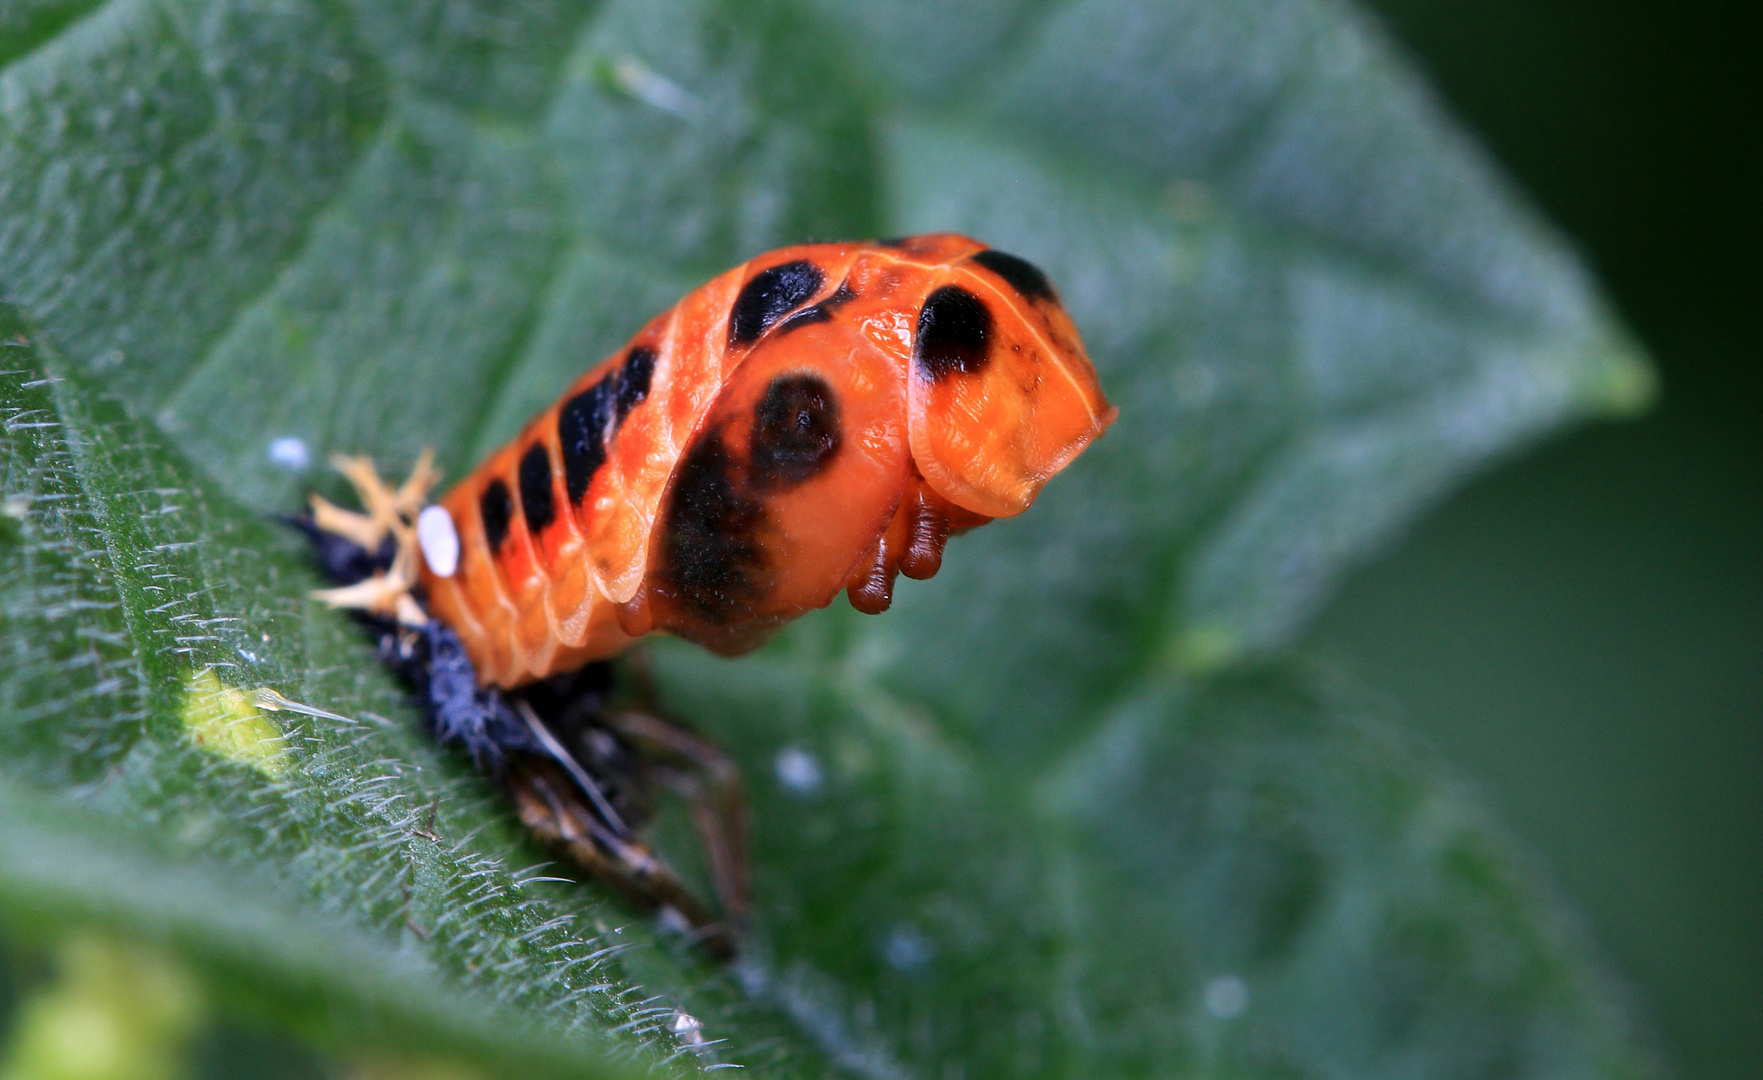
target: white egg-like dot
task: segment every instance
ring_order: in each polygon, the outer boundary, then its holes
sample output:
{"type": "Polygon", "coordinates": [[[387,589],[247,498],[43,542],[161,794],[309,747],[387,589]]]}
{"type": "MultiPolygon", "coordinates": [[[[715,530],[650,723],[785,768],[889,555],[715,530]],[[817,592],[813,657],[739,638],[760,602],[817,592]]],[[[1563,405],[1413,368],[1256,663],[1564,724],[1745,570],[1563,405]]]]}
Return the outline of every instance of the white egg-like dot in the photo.
{"type": "Polygon", "coordinates": [[[431,505],[421,510],[416,523],[417,540],[425,561],[431,572],[442,578],[450,578],[457,571],[459,552],[459,538],[452,518],[443,506],[431,505]]]}
{"type": "Polygon", "coordinates": [[[923,967],[935,958],[935,946],[931,939],[916,927],[906,923],[898,923],[890,932],[883,949],[884,957],[889,965],[900,970],[911,970],[923,967]]]}
{"type": "Polygon", "coordinates": [[[814,755],[799,747],[789,746],[779,751],[774,764],[775,775],[785,791],[800,797],[813,796],[823,784],[823,774],[819,761],[814,755]]]}
{"type": "Polygon", "coordinates": [[[1216,1019],[1229,1020],[1239,1017],[1247,1010],[1249,1003],[1249,991],[1244,981],[1236,975],[1225,975],[1213,979],[1207,983],[1203,991],[1203,1000],[1206,1011],[1216,1019]]]}
{"type": "Polygon", "coordinates": [[[290,472],[304,472],[310,464],[310,452],[305,441],[297,437],[289,436],[273,439],[268,446],[268,455],[272,463],[290,472]]]}

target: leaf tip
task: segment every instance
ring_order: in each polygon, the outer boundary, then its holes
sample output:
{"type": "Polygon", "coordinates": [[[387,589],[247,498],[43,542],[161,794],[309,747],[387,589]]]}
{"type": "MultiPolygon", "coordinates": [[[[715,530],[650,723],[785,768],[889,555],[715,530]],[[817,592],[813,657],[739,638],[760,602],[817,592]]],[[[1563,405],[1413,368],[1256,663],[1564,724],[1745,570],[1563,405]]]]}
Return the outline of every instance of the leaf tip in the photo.
{"type": "Polygon", "coordinates": [[[1614,417],[1627,418],[1641,415],[1656,402],[1659,391],[1658,375],[1643,346],[1625,333],[1618,333],[1592,346],[1591,370],[1584,384],[1586,397],[1593,407],[1614,417]]]}

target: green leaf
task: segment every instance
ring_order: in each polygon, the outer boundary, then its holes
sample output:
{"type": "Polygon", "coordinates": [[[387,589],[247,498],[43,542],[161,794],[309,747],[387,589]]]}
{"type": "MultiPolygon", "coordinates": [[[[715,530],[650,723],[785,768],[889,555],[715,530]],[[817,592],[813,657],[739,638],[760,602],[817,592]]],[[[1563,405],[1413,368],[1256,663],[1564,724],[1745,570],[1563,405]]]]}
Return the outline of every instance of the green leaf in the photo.
{"type": "MultiPolygon", "coordinates": [[[[934,713],[879,689],[859,659],[801,635],[787,649],[733,666],[670,647],[660,663],[685,714],[714,716],[720,738],[783,749],[796,763],[774,766],[775,782],[754,785],[759,906],[767,912],[764,960],[741,972],[748,993],[781,1009],[834,1058],[866,1075],[1173,1076],[1409,1075],[1448,1076],[1646,1076],[1648,1062],[1626,1039],[1620,1013],[1576,926],[1462,790],[1401,746],[1363,692],[1301,664],[1282,662],[1195,683],[1175,678],[1145,682],[1123,698],[1048,770],[1012,777],[941,730],[934,713]],[[819,783],[802,782],[802,760],[818,763],[819,783]]],[[[767,763],[748,751],[751,774],[767,763]]]]}
{"type": "MultiPolygon", "coordinates": [[[[507,1071],[614,1073],[734,1062],[768,1075],[1650,1075],[1652,1063],[1574,918],[1462,789],[1403,746],[1363,690],[1288,651],[1335,581],[1472,470],[1577,417],[1637,408],[1649,394],[1648,370],[1579,267],[1356,15],[1318,0],[1003,3],[346,3],[113,2],[0,5],[0,720],[0,911],[49,923],[92,918],[170,944],[242,1002],[342,1050],[441,1048],[507,1071]],[[764,652],[731,665],[670,642],[647,649],[669,706],[716,736],[746,767],[755,806],[755,939],[732,969],[710,967],[590,886],[549,880],[488,781],[417,735],[406,699],[347,621],[304,599],[316,581],[298,541],[270,519],[335,480],[299,466],[339,450],[405,463],[429,443],[457,476],[651,315],[722,267],[777,243],[937,229],[967,231],[1045,266],[1082,327],[1121,419],[1027,514],[960,539],[936,582],[903,585],[893,613],[811,615],[764,652]],[[261,710],[259,687],[352,721],[261,710]]],[[[663,820],[662,847],[684,867],[695,854],[663,820]]]]}

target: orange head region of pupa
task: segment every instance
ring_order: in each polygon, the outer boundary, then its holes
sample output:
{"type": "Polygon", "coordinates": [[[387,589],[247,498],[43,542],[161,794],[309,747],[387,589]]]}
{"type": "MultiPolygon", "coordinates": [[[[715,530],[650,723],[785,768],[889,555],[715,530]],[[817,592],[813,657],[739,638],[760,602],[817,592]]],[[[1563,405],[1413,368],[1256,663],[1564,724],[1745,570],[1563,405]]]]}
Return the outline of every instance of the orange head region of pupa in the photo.
{"type": "Polygon", "coordinates": [[[757,259],[729,317],[728,348],[742,354],[680,457],[651,536],[646,587],[621,618],[627,631],[666,630],[730,655],[754,647],[784,623],[846,591],[855,607],[874,614],[888,607],[896,574],[925,578],[936,573],[948,535],[1027,508],[1047,480],[1108,426],[1116,411],[1107,405],[1074,328],[1043,276],[1027,263],[957,236],[927,236],[886,246],[808,245],[757,259]],[[741,307],[752,296],[757,316],[741,307]]]}
{"type": "Polygon", "coordinates": [[[942,273],[930,276],[913,324],[908,400],[910,443],[916,466],[934,492],[961,508],[991,518],[1012,516],[1026,510],[1049,479],[1068,464],[1111,423],[1119,411],[1108,404],[1074,324],[1045,275],[1026,260],[983,247],[947,264],[942,273]]]}

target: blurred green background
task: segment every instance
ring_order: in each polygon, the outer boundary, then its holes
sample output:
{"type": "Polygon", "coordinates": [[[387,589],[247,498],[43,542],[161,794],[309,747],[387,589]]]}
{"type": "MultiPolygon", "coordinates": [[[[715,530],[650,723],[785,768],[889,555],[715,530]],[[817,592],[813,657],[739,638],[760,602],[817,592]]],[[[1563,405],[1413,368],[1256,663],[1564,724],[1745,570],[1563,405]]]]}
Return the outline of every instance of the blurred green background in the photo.
{"type": "Polygon", "coordinates": [[[1757,316],[1760,305],[1757,49],[1734,4],[1509,0],[1469,5],[1436,0],[1380,0],[1373,4],[1451,105],[1559,227],[1572,236],[1656,360],[1664,387],[1659,406],[1639,422],[1582,430],[1496,470],[1452,497],[1387,558],[1357,575],[1314,635],[1399,699],[1416,730],[1476,783],[1579,903],[1656,1023],[1666,1051],[1684,1077],[1755,1077],[1763,1060],[1763,431],[1757,316]]]}

